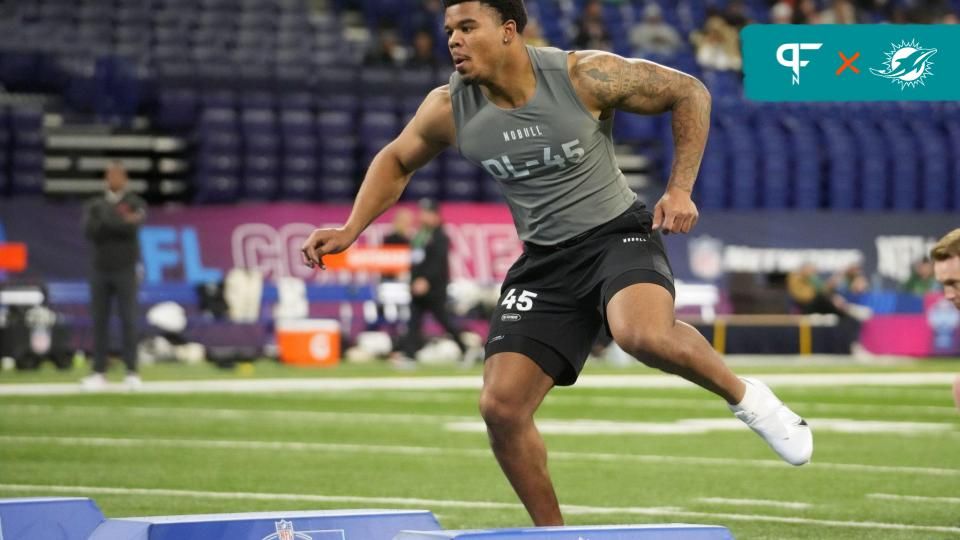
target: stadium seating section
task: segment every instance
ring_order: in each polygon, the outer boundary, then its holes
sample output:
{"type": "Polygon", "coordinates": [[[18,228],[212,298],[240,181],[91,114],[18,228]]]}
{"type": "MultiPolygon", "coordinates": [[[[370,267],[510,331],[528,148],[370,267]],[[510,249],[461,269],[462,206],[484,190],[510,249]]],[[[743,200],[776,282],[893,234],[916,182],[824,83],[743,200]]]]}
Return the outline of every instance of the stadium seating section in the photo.
{"type": "MultiPolygon", "coordinates": [[[[372,31],[389,19],[407,40],[425,19],[409,8],[412,0],[333,1],[327,9],[313,9],[307,0],[37,0],[7,3],[0,25],[0,81],[8,91],[55,94],[69,112],[105,119],[148,115],[154,130],[186,137],[192,145],[190,178],[195,203],[225,203],[241,199],[351,201],[368,160],[409,120],[426,91],[446,81],[451,70],[445,60],[439,69],[362,67],[363,43],[343,34],[346,9],[357,8],[372,31]]],[[[698,200],[706,209],[960,210],[960,105],[953,103],[891,103],[766,104],[744,101],[740,73],[700,70],[689,47],[675,56],[655,60],[699,76],[714,93],[714,120],[698,189],[698,200]]],[[[44,191],[44,110],[8,103],[0,112],[0,193],[12,197],[44,191]]],[[[499,201],[501,196],[493,182],[454,151],[450,151],[416,174],[404,196],[410,199],[428,196],[457,201],[499,201]]],[[[657,160],[660,180],[666,177],[672,143],[668,118],[620,114],[616,126],[617,139],[657,160]]],[[[556,46],[569,47],[582,0],[527,0],[528,9],[539,21],[546,39],[556,46]]],[[[628,31],[641,16],[647,0],[604,3],[604,17],[616,51],[629,55],[628,31]]],[[[685,35],[702,25],[711,2],[704,0],[650,0],[661,4],[665,20],[685,35]]],[[[764,0],[748,0],[745,4],[754,21],[766,22],[768,7],[764,0]]],[[[440,20],[432,20],[439,54],[445,54],[440,20]]]]}

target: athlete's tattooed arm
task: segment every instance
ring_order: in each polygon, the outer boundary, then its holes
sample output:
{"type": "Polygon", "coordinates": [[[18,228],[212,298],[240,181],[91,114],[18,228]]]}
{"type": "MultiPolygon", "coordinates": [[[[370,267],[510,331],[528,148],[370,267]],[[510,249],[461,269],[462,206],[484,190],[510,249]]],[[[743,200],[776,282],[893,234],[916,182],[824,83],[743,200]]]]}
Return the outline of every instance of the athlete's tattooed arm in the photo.
{"type": "Polygon", "coordinates": [[[614,109],[640,114],[658,114],[671,111],[675,153],[668,188],[677,188],[691,193],[699,169],[709,129],[711,98],[708,91],[700,81],[689,75],[649,61],[624,58],[610,53],[595,51],[581,51],[571,55],[569,64],[571,79],[582,101],[601,117],[608,117],[614,109]]]}

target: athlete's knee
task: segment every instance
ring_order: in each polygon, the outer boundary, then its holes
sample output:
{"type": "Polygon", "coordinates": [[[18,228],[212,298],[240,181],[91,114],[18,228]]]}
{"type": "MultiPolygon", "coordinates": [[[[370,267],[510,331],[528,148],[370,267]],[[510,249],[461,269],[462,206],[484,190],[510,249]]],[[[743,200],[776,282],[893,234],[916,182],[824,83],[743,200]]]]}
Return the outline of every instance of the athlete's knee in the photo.
{"type": "Polygon", "coordinates": [[[513,426],[528,421],[531,416],[525,409],[518,399],[513,399],[504,394],[493,389],[486,388],[482,391],[479,403],[480,414],[487,426],[492,428],[513,426]]]}
{"type": "Polygon", "coordinates": [[[658,367],[661,363],[670,361],[682,353],[683,344],[671,339],[667,333],[653,331],[642,328],[629,328],[614,332],[613,337],[618,346],[632,356],[652,367],[658,367]]]}

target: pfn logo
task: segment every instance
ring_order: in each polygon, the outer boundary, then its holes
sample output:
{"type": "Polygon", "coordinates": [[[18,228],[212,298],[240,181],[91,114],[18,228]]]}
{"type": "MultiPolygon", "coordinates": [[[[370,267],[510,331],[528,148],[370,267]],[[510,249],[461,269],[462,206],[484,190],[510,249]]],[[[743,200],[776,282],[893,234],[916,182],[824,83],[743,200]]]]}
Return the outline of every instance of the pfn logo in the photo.
{"type": "Polygon", "coordinates": [[[793,72],[792,85],[800,85],[800,70],[809,64],[809,60],[801,60],[801,50],[817,50],[821,48],[822,43],[785,43],[780,46],[777,51],[777,59],[780,65],[791,68],[793,72]],[[785,57],[787,52],[791,53],[789,58],[785,57]]]}

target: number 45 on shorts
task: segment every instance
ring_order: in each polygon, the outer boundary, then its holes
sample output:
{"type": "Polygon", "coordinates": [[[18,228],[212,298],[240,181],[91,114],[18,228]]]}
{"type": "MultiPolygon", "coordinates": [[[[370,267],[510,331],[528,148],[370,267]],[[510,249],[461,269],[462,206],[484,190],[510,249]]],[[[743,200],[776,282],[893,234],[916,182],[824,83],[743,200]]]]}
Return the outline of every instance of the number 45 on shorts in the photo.
{"type": "Polygon", "coordinates": [[[537,297],[537,293],[525,290],[522,290],[519,297],[515,295],[516,289],[514,288],[509,290],[502,302],[501,305],[510,310],[514,309],[515,304],[518,311],[530,311],[533,307],[533,299],[537,297]]]}

